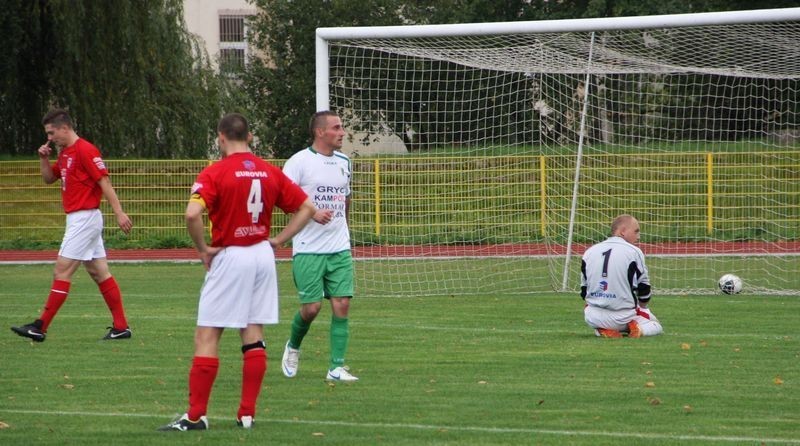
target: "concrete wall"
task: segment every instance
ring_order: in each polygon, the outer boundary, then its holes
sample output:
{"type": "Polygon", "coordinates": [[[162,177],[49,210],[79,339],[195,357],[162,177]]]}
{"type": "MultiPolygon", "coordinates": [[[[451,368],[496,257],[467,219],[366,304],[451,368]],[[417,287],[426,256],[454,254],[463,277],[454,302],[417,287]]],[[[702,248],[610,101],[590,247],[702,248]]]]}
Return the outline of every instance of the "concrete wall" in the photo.
{"type": "Polygon", "coordinates": [[[219,41],[219,14],[253,14],[257,12],[256,8],[246,0],[184,0],[184,17],[188,31],[200,37],[205,43],[207,51],[212,63],[216,66],[220,48],[219,41]]]}

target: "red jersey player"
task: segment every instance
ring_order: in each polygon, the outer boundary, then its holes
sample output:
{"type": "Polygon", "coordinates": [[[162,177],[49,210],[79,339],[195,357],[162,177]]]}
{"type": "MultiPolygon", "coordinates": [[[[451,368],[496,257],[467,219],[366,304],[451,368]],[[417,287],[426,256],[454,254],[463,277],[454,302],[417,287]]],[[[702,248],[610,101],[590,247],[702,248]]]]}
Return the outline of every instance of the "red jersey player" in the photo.
{"type": "Polygon", "coordinates": [[[16,334],[43,343],[50,323],[67,298],[73,274],[82,263],[92,278],[96,282],[113,318],[113,325],[103,339],[108,340],[126,339],[132,337],[125,315],[119,286],[109,271],[102,235],[103,218],[99,208],[101,197],[105,197],[115,214],[119,226],[126,234],[132,229],[132,222],[123,210],[115,191],[110,182],[107,169],[97,148],[76,134],[73,121],[65,110],[55,109],[46,114],[42,122],[49,141],[38,149],[42,179],[48,184],[61,180],[62,201],[66,217],[66,229],[54,268],[54,280],[43,311],[38,319],[29,324],[11,328],[16,334]],[[50,142],[60,149],[57,160],[51,165],[49,159],[51,153],[50,142]]]}
{"type": "Polygon", "coordinates": [[[194,183],[186,213],[188,231],[208,272],[201,291],[195,337],[195,352],[189,375],[189,409],[182,416],[159,429],[183,431],[208,428],[206,413],[209,397],[219,366],[218,345],[224,328],[237,328],[240,332],[243,356],[241,402],[237,413],[237,424],[245,428],[252,427],[257,399],[266,369],[266,353],[262,325],[278,323],[278,285],[273,248],[283,245],[302,229],[315,213],[315,206],[302,189],[285,176],[281,170],[255,156],[248,147],[251,137],[246,119],[240,114],[229,114],[221,119],[217,128],[222,160],[204,169],[194,183]],[[273,238],[269,238],[272,212],[275,206],[293,215],[285,228],[273,238]],[[211,247],[206,244],[202,213],[207,210],[212,226],[211,247]]]}

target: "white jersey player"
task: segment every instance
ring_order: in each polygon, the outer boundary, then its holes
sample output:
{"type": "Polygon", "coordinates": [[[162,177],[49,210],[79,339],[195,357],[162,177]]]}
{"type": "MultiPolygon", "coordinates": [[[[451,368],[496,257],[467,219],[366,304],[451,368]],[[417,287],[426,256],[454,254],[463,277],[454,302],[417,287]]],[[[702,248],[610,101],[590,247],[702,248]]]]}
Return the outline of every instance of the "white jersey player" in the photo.
{"type": "Polygon", "coordinates": [[[287,378],[295,377],[298,370],[301,343],[321,310],[323,298],[330,301],[332,311],[330,327],[330,353],[327,380],[352,382],[359,380],[349,372],[345,359],[349,341],[349,312],[350,302],[354,294],[354,272],[348,225],[348,214],[350,199],[351,169],[349,158],[340,151],[346,134],[340,117],[333,111],[319,111],[312,116],[309,123],[309,132],[312,139],[312,145],[294,155],[284,164],[283,172],[304,190],[318,209],[312,221],[293,238],[293,275],[301,306],[293,319],[289,338],[286,343],[282,360],[282,371],[287,378]]]}
{"type": "Polygon", "coordinates": [[[327,154],[321,154],[311,146],[294,154],[283,167],[283,172],[303,189],[319,210],[330,211],[330,216],[322,223],[312,220],[292,239],[293,255],[302,254],[332,254],[350,250],[350,238],[347,220],[347,204],[350,193],[350,160],[345,154],[337,150],[327,154]]]}
{"type": "Polygon", "coordinates": [[[634,244],[639,241],[640,229],[638,221],[630,215],[620,215],[612,222],[611,235],[608,239],[592,246],[583,255],[581,267],[581,296],[585,301],[584,314],[586,323],[595,330],[597,336],[617,338],[626,333],[631,337],[650,336],[660,334],[663,330],[659,321],[647,307],[651,297],[651,288],[643,252],[634,244]]]}

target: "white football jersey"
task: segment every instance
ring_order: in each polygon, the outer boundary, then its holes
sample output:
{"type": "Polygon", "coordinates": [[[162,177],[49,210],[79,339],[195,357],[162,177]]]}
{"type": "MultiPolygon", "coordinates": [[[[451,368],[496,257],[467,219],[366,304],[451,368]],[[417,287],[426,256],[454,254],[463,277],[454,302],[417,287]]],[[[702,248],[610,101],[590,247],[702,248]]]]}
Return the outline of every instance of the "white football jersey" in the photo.
{"type": "Polygon", "coordinates": [[[332,221],[324,225],[311,220],[293,239],[293,254],[303,253],[328,254],[350,250],[350,237],[346,214],[346,200],[350,193],[350,182],[351,170],[349,158],[343,153],[336,151],[330,156],[323,155],[309,147],[294,154],[283,167],[283,173],[303,189],[318,209],[328,209],[333,211],[332,221]]]}
{"type": "Polygon", "coordinates": [[[645,264],[643,252],[636,246],[625,241],[622,237],[614,236],[587,249],[582,258],[581,273],[581,286],[585,288],[585,301],[590,305],[613,310],[633,309],[637,306],[637,300],[646,301],[650,298],[648,271],[645,264]],[[643,285],[646,294],[637,296],[639,285],[643,285]]]}

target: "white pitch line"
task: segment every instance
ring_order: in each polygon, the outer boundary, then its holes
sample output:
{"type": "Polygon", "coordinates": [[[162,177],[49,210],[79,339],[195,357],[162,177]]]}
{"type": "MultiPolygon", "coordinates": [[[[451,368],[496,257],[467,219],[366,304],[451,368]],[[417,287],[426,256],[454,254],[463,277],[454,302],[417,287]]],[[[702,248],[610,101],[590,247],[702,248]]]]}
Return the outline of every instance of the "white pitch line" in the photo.
{"type": "MultiPolygon", "coordinates": [[[[537,260],[560,259],[564,258],[564,254],[541,254],[539,255],[476,255],[428,256],[413,256],[357,257],[353,259],[358,262],[381,261],[399,261],[464,260],[488,260],[497,259],[520,260],[537,260]]],[[[688,258],[741,257],[757,258],[770,257],[795,257],[800,256],[799,252],[751,253],[737,253],[657,253],[648,254],[648,257],[659,258],[688,258]]],[[[200,259],[167,259],[157,258],[155,259],[108,260],[109,263],[118,264],[137,264],[160,263],[176,264],[191,263],[200,263],[200,259]]],[[[55,258],[46,260],[0,260],[0,265],[31,265],[54,264],[55,258]]],[[[276,259],[277,262],[287,262],[292,259],[276,259]]]]}
{"type": "MultiPolygon", "coordinates": [[[[594,436],[618,438],[628,438],[662,440],[700,441],[709,442],[749,442],[791,444],[800,444],[800,439],[792,438],[770,438],[735,436],[691,435],[676,435],[652,433],[567,430],[524,428],[511,428],[480,426],[432,425],[412,423],[385,423],[314,420],[280,419],[259,419],[259,423],[299,424],[310,425],[340,426],[358,428],[366,428],[453,431],[460,431],[505,434],[540,434],[562,436],[594,436]]],[[[109,413],[74,411],[49,411],[17,409],[0,409],[0,413],[39,415],[105,417],[150,418],[166,419],[170,416],[152,414],[132,413],[109,413]]],[[[230,420],[222,417],[208,417],[217,420],[230,420]]]]}
{"type": "MultiPolygon", "coordinates": [[[[582,325],[574,330],[562,329],[551,329],[529,328],[509,329],[486,327],[463,327],[420,325],[382,323],[373,323],[361,321],[354,321],[349,324],[356,328],[388,328],[402,330],[434,331],[472,333],[507,334],[527,334],[531,335],[544,334],[554,335],[563,334],[573,335],[573,334],[589,336],[590,330],[582,325]]],[[[724,333],[669,332],[664,333],[664,337],[684,337],[688,339],[701,338],[711,339],[716,338],[753,338],[769,340],[781,340],[795,337],[795,333],[750,333],[746,332],[724,333]]],[[[144,315],[135,317],[137,320],[196,321],[196,316],[172,316],[144,315]]],[[[75,319],[86,320],[96,318],[95,316],[90,317],[74,314],[59,314],[59,319],[75,319]]],[[[331,323],[326,320],[313,322],[315,325],[326,326],[331,323]]],[[[193,329],[194,324],[187,327],[193,329]]]]}

